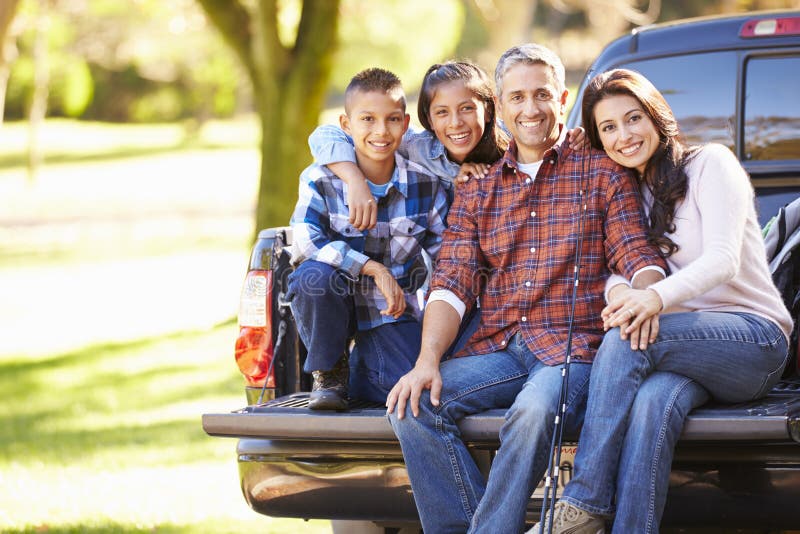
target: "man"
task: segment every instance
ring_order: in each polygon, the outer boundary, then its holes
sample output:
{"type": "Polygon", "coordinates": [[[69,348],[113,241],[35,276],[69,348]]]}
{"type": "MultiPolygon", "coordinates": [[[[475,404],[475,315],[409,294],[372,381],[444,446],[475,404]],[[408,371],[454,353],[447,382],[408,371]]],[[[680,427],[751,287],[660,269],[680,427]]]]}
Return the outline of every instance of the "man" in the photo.
{"type": "Polygon", "coordinates": [[[599,151],[572,151],[564,140],[563,124],[567,94],[563,64],[553,52],[535,44],[513,47],[500,57],[495,74],[497,88],[496,109],[514,139],[504,157],[491,168],[487,177],[462,186],[451,209],[424,319],[421,350],[415,368],[400,379],[387,397],[387,412],[402,447],[423,529],[427,532],[521,532],[527,501],[546,470],[566,351],[580,219],[584,217],[582,257],[574,320],[566,429],[575,433],[582,420],[592,357],[603,336],[601,314],[604,283],[611,269],[639,283],[663,275],[664,264],[657,251],[647,243],[635,185],[629,174],[599,151]],[[493,408],[509,408],[500,435],[501,444],[486,482],[460,437],[456,421],[465,416],[493,408]],[[457,358],[440,363],[443,355],[456,336],[462,315],[480,299],[481,323],[457,358]]]}

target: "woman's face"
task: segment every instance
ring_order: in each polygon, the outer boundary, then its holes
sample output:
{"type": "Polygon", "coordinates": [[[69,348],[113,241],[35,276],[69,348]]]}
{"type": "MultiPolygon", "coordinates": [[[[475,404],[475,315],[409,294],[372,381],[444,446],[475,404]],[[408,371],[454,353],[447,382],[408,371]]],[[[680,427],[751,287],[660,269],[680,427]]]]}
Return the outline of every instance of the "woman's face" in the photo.
{"type": "Polygon", "coordinates": [[[444,146],[451,160],[457,163],[462,163],[479,142],[485,130],[487,118],[485,105],[477,96],[460,81],[442,83],[435,88],[429,111],[429,120],[434,133],[439,140],[444,146]]]}
{"type": "Polygon", "coordinates": [[[644,172],[647,163],[659,146],[659,136],[654,124],[637,99],[628,95],[615,95],[604,98],[597,103],[594,109],[594,117],[600,140],[605,151],[612,160],[625,167],[636,169],[640,175],[644,172]]]}

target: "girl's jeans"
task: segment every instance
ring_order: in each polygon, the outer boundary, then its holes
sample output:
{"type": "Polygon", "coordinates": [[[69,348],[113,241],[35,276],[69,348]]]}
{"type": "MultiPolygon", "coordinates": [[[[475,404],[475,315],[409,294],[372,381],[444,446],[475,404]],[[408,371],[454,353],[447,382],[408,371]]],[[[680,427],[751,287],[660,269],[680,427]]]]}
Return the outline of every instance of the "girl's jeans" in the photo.
{"type": "Polygon", "coordinates": [[[684,421],[690,410],[706,401],[708,395],[719,401],[736,403],[764,396],[779,379],[787,360],[787,341],[777,325],[757,315],[745,313],[692,312],[662,315],[657,340],[644,350],[631,350],[629,340],[621,340],[619,329],[609,330],[598,352],[592,369],[587,410],[575,461],[575,475],[565,489],[562,499],[588,512],[609,516],[614,512],[613,501],[616,493],[616,513],[613,532],[628,533],[657,532],[666,499],[673,450],[682,430],[684,421]]]}

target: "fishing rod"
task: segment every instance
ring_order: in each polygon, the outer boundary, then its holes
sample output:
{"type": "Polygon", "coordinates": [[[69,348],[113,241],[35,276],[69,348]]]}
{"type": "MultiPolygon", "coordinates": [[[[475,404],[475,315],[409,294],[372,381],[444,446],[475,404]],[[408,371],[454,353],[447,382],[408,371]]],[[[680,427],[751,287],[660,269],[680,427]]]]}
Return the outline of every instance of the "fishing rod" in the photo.
{"type": "Polygon", "coordinates": [[[549,510],[548,534],[552,534],[553,525],[554,507],[558,490],[558,483],[563,439],[564,419],[566,415],[567,393],[568,388],[575,313],[580,274],[585,221],[588,204],[587,180],[591,165],[591,151],[588,145],[584,145],[581,166],[581,176],[578,200],[579,211],[578,232],[573,271],[573,283],[565,361],[562,371],[562,377],[558,405],[558,412],[555,417],[553,434],[551,438],[551,450],[545,479],[544,494],[540,516],[540,534],[544,526],[549,510]]]}

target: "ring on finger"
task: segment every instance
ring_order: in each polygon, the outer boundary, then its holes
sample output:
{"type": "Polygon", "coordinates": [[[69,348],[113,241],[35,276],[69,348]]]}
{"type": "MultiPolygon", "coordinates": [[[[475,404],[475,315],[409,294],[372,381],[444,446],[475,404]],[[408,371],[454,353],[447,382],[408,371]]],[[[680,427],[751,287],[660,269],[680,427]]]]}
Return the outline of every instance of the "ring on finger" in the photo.
{"type": "Polygon", "coordinates": [[[627,313],[630,315],[631,319],[635,318],[636,316],[636,312],[635,314],[634,310],[629,308],[628,310],[627,308],[627,313]]]}

